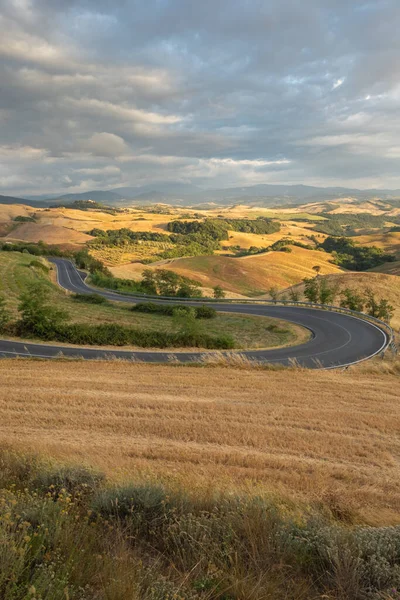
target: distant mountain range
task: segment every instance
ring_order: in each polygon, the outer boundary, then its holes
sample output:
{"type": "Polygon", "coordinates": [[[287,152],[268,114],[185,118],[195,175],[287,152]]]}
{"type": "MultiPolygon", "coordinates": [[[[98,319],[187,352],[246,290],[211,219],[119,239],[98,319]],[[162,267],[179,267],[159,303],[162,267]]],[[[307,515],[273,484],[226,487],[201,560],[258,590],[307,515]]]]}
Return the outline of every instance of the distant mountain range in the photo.
{"type": "Polygon", "coordinates": [[[363,190],[339,187],[317,187],[302,185],[281,185],[267,184],[221,189],[202,189],[197,186],[188,184],[165,182],[160,182],[152,185],[136,187],[123,187],[110,190],[95,190],[82,193],[66,194],[54,197],[48,195],[19,198],[0,195],[0,204],[24,204],[35,207],[43,207],[67,205],[78,200],[90,200],[114,206],[126,207],[130,206],[160,203],[179,206],[195,206],[244,204],[263,207],[281,207],[319,201],[327,201],[340,198],[350,197],[360,201],[376,198],[384,200],[400,199],[400,190],[363,190]]]}

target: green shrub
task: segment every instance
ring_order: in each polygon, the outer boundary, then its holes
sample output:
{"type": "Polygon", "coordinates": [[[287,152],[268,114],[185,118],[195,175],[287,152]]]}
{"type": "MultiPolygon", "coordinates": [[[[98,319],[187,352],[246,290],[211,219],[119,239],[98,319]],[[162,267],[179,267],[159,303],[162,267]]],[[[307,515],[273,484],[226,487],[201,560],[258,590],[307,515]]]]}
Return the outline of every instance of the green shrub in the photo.
{"type": "Polygon", "coordinates": [[[35,491],[45,493],[51,489],[57,494],[63,489],[71,495],[93,493],[104,480],[104,475],[97,471],[81,466],[55,465],[46,462],[35,455],[25,455],[19,452],[8,450],[0,450],[0,488],[9,488],[24,489],[28,487],[35,491]]]}
{"type": "Polygon", "coordinates": [[[39,260],[35,259],[30,262],[28,266],[30,267],[37,268],[41,270],[45,273],[48,274],[50,270],[49,267],[48,267],[39,260]]]}
{"type": "Polygon", "coordinates": [[[7,326],[10,322],[11,318],[11,314],[10,313],[7,309],[6,302],[5,298],[1,295],[0,296],[0,332],[4,332],[7,328],[7,326]]]}
{"type": "Polygon", "coordinates": [[[146,528],[153,526],[165,515],[168,509],[166,492],[162,487],[153,485],[140,484],[138,485],[132,485],[104,490],[95,497],[92,504],[92,508],[95,513],[105,518],[113,518],[126,520],[138,527],[141,523],[146,523],[146,528]]]}
{"type": "Polygon", "coordinates": [[[81,495],[85,495],[93,493],[100,485],[104,480],[104,474],[81,466],[62,466],[57,468],[53,467],[39,471],[30,483],[34,489],[45,491],[52,489],[55,494],[59,494],[63,489],[72,496],[81,495]]]}
{"type": "Polygon", "coordinates": [[[94,293],[83,294],[77,293],[72,296],[75,301],[81,302],[100,305],[108,304],[108,300],[104,297],[98,294],[94,293]]]}
{"type": "Polygon", "coordinates": [[[215,299],[221,299],[225,298],[225,294],[226,295],[222,287],[218,285],[215,285],[213,289],[213,295],[215,299]]]}
{"type": "Polygon", "coordinates": [[[36,218],[33,216],[32,217],[19,215],[12,220],[15,222],[25,223],[26,222],[36,222],[36,218]]]}
{"type": "Polygon", "coordinates": [[[19,334],[33,334],[42,339],[53,339],[55,332],[69,317],[65,311],[57,309],[56,307],[49,303],[50,299],[50,295],[49,288],[40,282],[34,282],[28,286],[27,290],[19,296],[20,302],[18,308],[21,314],[21,318],[17,325],[19,334]]]}
{"type": "Polygon", "coordinates": [[[174,316],[177,310],[188,313],[188,315],[194,307],[196,319],[207,319],[214,318],[217,313],[212,307],[206,306],[191,307],[183,304],[163,304],[152,302],[142,302],[134,305],[131,309],[133,311],[155,314],[160,314],[170,316],[174,316]]]}
{"type": "Polygon", "coordinates": [[[217,313],[217,311],[213,308],[209,306],[203,305],[201,306],[195,307],[196,314],[196,318],[201,319],[211,319],[216,317],[217,313]]]}

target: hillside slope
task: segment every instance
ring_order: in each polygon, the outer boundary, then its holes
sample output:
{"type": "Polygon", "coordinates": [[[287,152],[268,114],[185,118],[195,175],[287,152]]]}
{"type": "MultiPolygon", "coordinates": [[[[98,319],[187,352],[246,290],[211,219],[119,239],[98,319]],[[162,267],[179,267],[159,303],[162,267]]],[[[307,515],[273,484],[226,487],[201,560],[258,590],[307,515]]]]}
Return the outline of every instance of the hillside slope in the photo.
{"type": "MultiPolygon", "coordinates": [[[[395,329],[400,330],[400,277],[390,274],[373,272],[370,271],[366,272],[345,272],[338,274],[330,274],[325,276],[331,286],[337,287],[338,293],[334,304],[338,304],[340,297],[340,291],[347,287],[363,293],[369,287],[375,294],[378,299],[387,298],[391,304],[395,309],[394,317],[391,323],[395,329]]],[[[293,288],[301,292],[305,289],[303,284],[299,284],[293,288]]],[[[387,263],[392,266],[397,263],[387,263]]]]}
{"type": "Polygon", "coordinates": [[[358,244],[368,246],[377,246],[383,249],[388,252],[396,253],[397,256],[400,260],[400,232],[392,232],[386,233],[379,232],[368,235],[357,236],[352,239],[358,244]]]}
{"type": "MultiPolygon", "coordinates": [[[[223,256],[203,256],[170,260],[149,266],[153,269],[165,268],[200,282],[204,288],[211,288],[219,284],[225,291],[250,296],[265,293],[273,286],[281,289],[301,282],[303,278],[314,276],[313,266],[320,265],[322,274],[342,272],[339,267],[329,262],[332,258],[329,254],[314,250],[308,250],[298,247],[292,247],[292,253],[274,252],[239,258],[234,258],[223,256]]],[[[137,278],[147,266],[136,263],[110,269],[115,276],[137,278]]]]}
{"type": "Polygon", "coordinates": [[[42,241],[48,244],[54,244],[62,247],[66,245],[81,245],[94,238],[86,234],[69,228],[57,226],[52,224],[25,223],[12,230],[5,238],[9,241],[17,240],[19,241],[32,242],[36,243],[42,241]]]}
{"type": "Polygon", "coordinates": [[[392,275],[400,276],[400,260],[390,263],[386,263],[377,267],[370,269],[370,272],[374,272],[383,273],[387,274],[392,275]]]}

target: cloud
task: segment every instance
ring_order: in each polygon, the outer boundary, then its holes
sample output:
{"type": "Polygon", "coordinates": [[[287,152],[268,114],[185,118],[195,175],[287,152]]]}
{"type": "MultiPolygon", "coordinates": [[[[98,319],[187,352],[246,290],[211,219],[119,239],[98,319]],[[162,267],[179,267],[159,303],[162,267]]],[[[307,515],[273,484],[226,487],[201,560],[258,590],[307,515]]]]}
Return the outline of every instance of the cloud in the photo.
{"type": "Polygon", "coordinates": [[[111,133],[104,132],[100,133],[94,133],[84,145],[84,148],[96,156],[108,156],[112,157],[119,156],[127,152],[128,148],[124,140],[120,137],[111,133]]]}
{"type": "Polygon", "coordinates": [[[182,179],[210,187],[269,182],[325,184],[400,187],[400,175],[398,171],[400,122],[400,40],[397,30],[400,14],[398,0],[309,0],[304,4],[293,0],[273,0],[269,2],[230,0],[206,0],[194,4],[186,0],[113,2],[102,0],[0,0],[0,61],[1,189],[17,194],[75,191],[92,186],[138,185],[156,180],[182,179]]]}
{"type": "Polygon", "coordinates": [[[96,168],[86,168],[76,169],[75,172],[84,175],[89,175],[93,176],[100,175],[118,175],[122,172],[118,167],[109,165],[111,166],[107,166],[96,168]]]}
{"type": "Polygon", "coordinates": [[[336,80],[333,84],[332,88],[333,90],[336,89],[342,85],[343,85],[344,81],[344,79],[340,79],[336,80]]]}

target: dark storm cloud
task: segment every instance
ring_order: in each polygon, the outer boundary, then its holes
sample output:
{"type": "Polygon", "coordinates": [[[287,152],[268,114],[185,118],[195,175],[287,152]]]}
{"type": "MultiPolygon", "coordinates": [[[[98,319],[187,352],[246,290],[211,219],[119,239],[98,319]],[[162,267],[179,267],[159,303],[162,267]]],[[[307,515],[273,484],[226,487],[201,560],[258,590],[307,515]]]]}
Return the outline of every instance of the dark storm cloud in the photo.
{"type": "Polygon", "coordinates": [[[399,161],[400,39],[400,4],[395,0],[306,0],[284,0],[268,2],[261,0],[160,0],[111,2],[103,0],[0,0],[0,193],[54,192],[147,183],[153,180],[179,179],[215,186],[272,182],[356,185],[363,187],[400,187],[399,161]]]}

